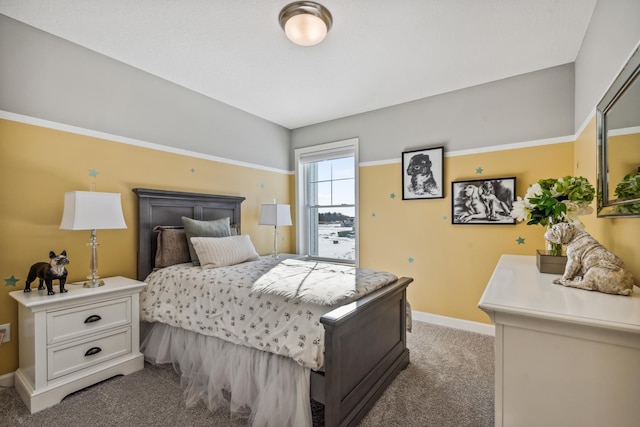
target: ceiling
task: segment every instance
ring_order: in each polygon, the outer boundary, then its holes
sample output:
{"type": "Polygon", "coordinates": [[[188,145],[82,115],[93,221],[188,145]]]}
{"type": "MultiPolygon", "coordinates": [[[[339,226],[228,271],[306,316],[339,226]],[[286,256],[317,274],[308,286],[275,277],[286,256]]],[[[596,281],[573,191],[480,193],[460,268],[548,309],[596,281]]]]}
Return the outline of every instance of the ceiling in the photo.
{"type": "Polygon", "coordinates": [[[0,13],[290,129],[344,117],[575,61],[597,0],[320,0],[333,14],[333,27],[324,42],[312,47],[300,47],[288,41],[278,24],[278,13],[288,0],[0,0],[0,13]]]}

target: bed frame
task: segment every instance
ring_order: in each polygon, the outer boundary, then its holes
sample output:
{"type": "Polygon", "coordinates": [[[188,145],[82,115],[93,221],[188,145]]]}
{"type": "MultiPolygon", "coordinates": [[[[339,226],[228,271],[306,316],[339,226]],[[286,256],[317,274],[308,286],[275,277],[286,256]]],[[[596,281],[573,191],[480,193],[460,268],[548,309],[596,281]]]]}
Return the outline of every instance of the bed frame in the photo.
{"type": "MultiPolygon", "coordinates": [[[[391,382],[409,363],[409,351],[406,346],[406,288],[414,279],[404,277],[354,302],[338,308],[324,315],[321,320],[325,330],[325,361],[324,372],[311,371],[311,398],[324,405],[324,421],[326,427],[357,425],[391,382]]],[[[200,220],[211,220],[228,217],[240,234],[242,197],[134,188],[139,202],[138,241],[138,280],[144,280],[153,269],[157,235],[153,230],[157,225],[182,226],[181,215],[200,220]]]]}

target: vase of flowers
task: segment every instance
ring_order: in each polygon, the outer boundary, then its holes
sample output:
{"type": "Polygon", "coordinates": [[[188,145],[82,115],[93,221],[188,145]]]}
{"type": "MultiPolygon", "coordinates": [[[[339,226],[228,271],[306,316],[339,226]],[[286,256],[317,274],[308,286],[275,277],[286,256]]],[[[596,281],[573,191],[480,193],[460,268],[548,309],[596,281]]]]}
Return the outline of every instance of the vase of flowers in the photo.
{"type": "MultiPolygon", "coordinates": [[[[570,222],[584,227],[578,216],[592,213],[593,209],[588,205],[593,201],[595,193],[594,188],[585,177],[566,176],[558,179],[542,179],[530,186],[523,198],[517,197],[510,215],[518,221],[527,221],[528,225],[539,224],[546,227],[550,227],[557,223],[564,222],[570,222]]],[[[552,255],[562,255],[562,245],[548,242],[547,251],[552,255]]]]}
{"type": "MultiPolygon", "coordinates": [[[[545,239],[545,247],[548,254],[554,256],[562,256],[562,244],[549,241],[545,239]]],[[[550,229],[553,225],[563,221],[558,221],[550,216],[548,223],[546,227],[547,230],[550,229]]]]}

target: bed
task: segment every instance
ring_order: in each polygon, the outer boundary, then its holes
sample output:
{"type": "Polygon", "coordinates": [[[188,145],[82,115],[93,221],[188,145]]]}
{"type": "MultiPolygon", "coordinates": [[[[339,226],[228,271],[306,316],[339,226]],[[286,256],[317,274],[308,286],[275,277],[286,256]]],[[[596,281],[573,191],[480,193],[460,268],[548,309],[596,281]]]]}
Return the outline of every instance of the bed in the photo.
{"type": "MultiPolygon", "coordinates": [[[[309,370],[308,395],[302,397],[310,402],[309,398],[324,405],[324,426],[348,426],[357,425],[388,385],[409,362],[409,351],[406,346],[407,314],[406,288],[412,282],[411,278],[401,277],[395,281],[357,300],[331,310],[322,315],[319,322],[324,330],[324,362],[321,370],[309,370]]],[[[135,188],[138,199],[138,253],[137,278],[145,281],[154,270],[157,245],[156,227],[182,226],[182,216],[206,222],[228,217],[237,234],[241,236],[241,207],[244,197],[193,193],[135,188]]],[[[249,350],[240,345],[239,351],[249,350]]],[[[255,350],[260,354],[266,352],[255,350]]]]}

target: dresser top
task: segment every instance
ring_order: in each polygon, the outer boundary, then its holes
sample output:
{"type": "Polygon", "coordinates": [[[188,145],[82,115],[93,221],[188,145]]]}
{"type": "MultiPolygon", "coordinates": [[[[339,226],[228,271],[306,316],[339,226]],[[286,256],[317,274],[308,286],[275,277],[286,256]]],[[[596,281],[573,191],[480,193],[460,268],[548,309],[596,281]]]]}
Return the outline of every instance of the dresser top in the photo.
{"type": "Polygon", "coordinates": [[[54,286],[55,295],[48,295],[46,290],[38,290],[37,286],[33,287],[31,292],[26,293],[22,290],[13,291],[8,294],[22,305],[29,308],[34,311],[55,308],[72,304],[77,304],[84,301],[141,292],[147,283],[120,276],[113,276],[115,277],[104,278],[105,285],[94,288],[87,288],[83,287],[83,282],[71,283],[66,283],[65,288],[69,291],[65,293],[59,293],[59,286],[54,286]]]}
{"type": "Polygon", "coordinates": [[[619,330],[640,332],[640,288],[634,286],[634,293],[630,296],[614,295],[561,286],[551,283],[561,275],[538,273],[535,256],[502,255],[479,302],[479,307],[493,318],[493,313],[507,313],[619,330]]]}

